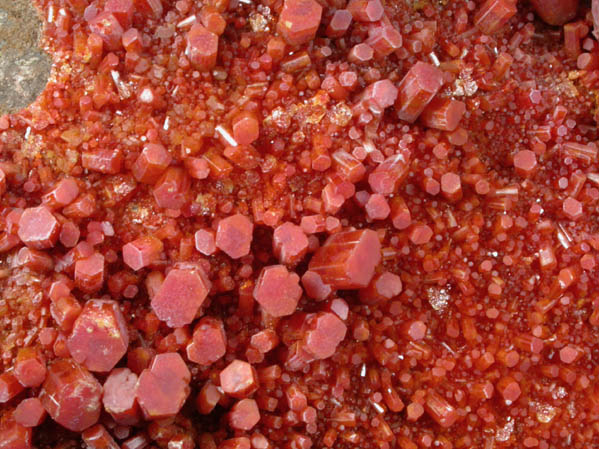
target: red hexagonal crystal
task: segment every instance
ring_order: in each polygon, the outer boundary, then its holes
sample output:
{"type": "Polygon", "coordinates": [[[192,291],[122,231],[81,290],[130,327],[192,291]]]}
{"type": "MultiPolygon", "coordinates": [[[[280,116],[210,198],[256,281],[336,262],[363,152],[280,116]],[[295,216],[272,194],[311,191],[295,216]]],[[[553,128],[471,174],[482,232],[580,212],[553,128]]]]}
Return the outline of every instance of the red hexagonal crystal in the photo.
{"type": "Polygon", "coordinates": [[[536,155],[533,151],[527,150],[522,150],[514,155],[513,161],[514,167],[516,171],[519,175],[527,177],[532,175],[536,171],[537,165],[537,160],[536,155]]]}
{"type": "MultiPolygon", "coordinates": [[[[337,182],[331,185],[335,191],[335,194],[338,194],[342,196],[344,200],[352,196],[345,193],[346,184],[352,184],[360,181],[363,177],[366,171],[364,165],[350,153],[339,149],[332,154],[333,163],[337,172],[341,175],[337,182]]],[[[350,189],[355,190],[352,185],[350,189]]]]}
{"type": "Polygon", "coordinates": [[[196,250],[203,254],[208,256],[213,254],[216,252],[215,233],[212,229],[199,229],[194,235],[195,246],[196,250]]]}
{"type": "Polygon", "coordinates": [[[216,236],[216,246],[230,257],[236,259],[243,257],[249,253],[253,235],[253,224],[247,217],[241,214],[235,214],[219,221],[216,236]]]}
{"type": "MultiPolygon", "coordinates": [[[[123,46],[127,52],[134,53],[140,53],[143,47],[142,36],[139,30],[134,28],[130,28],[124,32],[122,38],[122,42],[123,46]]],[[[140,98],[141,100],[141,93],[140,98]]]]}
{"type": "Polygon", "coordinates": [[[17,423],[25,427],[37,427],[43,422],[46,416],[46,412],[39,398],[33,397],[22,400],[16,408],[14,412],[14,418],[17,423]]]}
{"type": "Polygon", "coordinates": [[[314,0],[285,0],[279,18],[277,25],[277,30],[290,45],[300,45],[308,42],[314,38],[321,20],[322,10],[322,6],[314,0]]]}
{"type": "Polygon", "coordinates": [[[255,348],[262,353],[266,353],[272,350],[278,345],[279,341],[278,334],[277,336],[276,332],[270,329],[266,329],[252,335],[250,342],[251,346],[255,348]]]}
{"type": "Polygon", "coordinates": [[[123,27],[115,15],[108,12],[102,12],[89,22],[89,27],[91,31],[101,37],[108,50],[118,50],[121,45],[121,38],[124,31],[123,27]]]}
{"type": "Polygon", "coordinates": [[[458,414],[455,408],[441,395],[434,391],[429,391],[425,403],[425,409],[432,418],[441,426],[447,428],[452,426],[458,420],[458,414]]]}
{"type": "Polygon", "coordinates": [[[497,390],[508,404],[512,403],[520,397],[521,393],[520,387],[517,381],[513,377],[507,376],[502,378],[497,382],[496,387],[497,390]]]}
{"type": "Polygon", "coordinates": [[[123,246],[122,251],[124,263],[128,265],[132,269],[136,271],[149,265],[150,265],[159,258],[163,250],[163,245],[162,241],[152,236],[143,236],[123,246]]]}
{"type": "Polygon", "coordinates": [[[41,385],[45,379],[47,372],[45,359],[41,353],[34,348],[29,347],[19,349],[14,367],[14,374],[18,381],[25,387],[37,387],[41,385]]]}
{"type": "Polygon", "coordinates": [[[275,255],[281,263],[292,266],[298,263],[305,255],[308,249],[308,239],[301,227],[290,222],[286,222],[276,228],[273,234],[273,250],[275,255]]]}
{"type": "Polygon", "coordinates": [[[118,445],[110,434],[103,425],[98,424],[84,431],[81,436],[83,441],[87,446],[88,449],[120,449],[118,445]]]}
{"type": "Polygon", "coordinates": [[[74,202],[67,206],[63,209],[62,213],[66,216],[73,219],[80,218],[86,218],[92,215],[96,208],[96,202],[95,198],[93,194],[85,194],[79,196],[74,202]]]}
{"type": "Polygon", "coordinates": [[[66,206],[76,199],[79,194],[79,187],[77,183],[74,179],[66,178],[58,181],[51,191],[45,194],[42,198],[43,202],[50,208],[58,208],[66,206]]]}
{"type": "Polygon", "coordinates": [[[304,273],[301,279],[302,284],[307,295],[309,297],[316,300],[321,301],[327,298],[332,292],[332,287],[329,285],[324,283],[322,279],[318,273],[309,270],[304,273]]]}
{"type": "Polygon", "coordinates": [[[210,172],[210,168],[209,164],[207,160],[203,158],[191,157],[186,158],[184,163],[187,170],[190,176],[195,179],[205,179],[209,176],[210,172]]]}
{"type": "Polygon", "coordinates": [[[153,190],[153,195],[157,205],[163,208],[176,210],[181,209],[187,200],[190,187],[190,181],[189,176],[183,168],[175,167],[169,167],[156,183],[153,190]]]}
{"type": "Polygon", "coordinates": [[[415,402],[411,402],[406,408],[406,416],[408,421],[412,421],[413,422],[418,420],[424,413],[424,408],[421,403],[415,402]]]}
{"type": "Polygon", "coordinates": [[[187,357],[191,361],[203,365],[209,365],[215,362],[225,355],[227,346],[226,341],[226,336],[223,324],[221,320],[211,317],[203,317],[196,326],[193,333],[192,339],[186,348],[187,357]]]}
{"type": "Polygon", "coordinates": [[[386,21],[381,20],[381,21],[369,27],[369,36],[366,42],[374,51],[376,58],[383,58],[388,56],[400,48],[401,48],[403,40],[401,35],[397,29],[391,24],[386,21]]]}
{"type": "Polygon", "coordinates": [[[303,340],[302,348],[309,354],[316,359],[325,359],[332,356],[335,352],[339,344],[345,337],[347,329],[345,324],[336,314],[328,312],[320,312],[309,316],[305,325],[306,330],[303,340]]]}
{"type": "Polygon", "coordinates": [[[78,226],[70,221],[66,221],[68,222],[63,223],[61,229],[59,237],[61,244],[68,248],[72,248],[78,243],[80,236],[80,230],[78,226]]]}
{"type": "Polygon", "coordinates": [[[257,280],[253,295],[256,300],[262,307],[266,313],[275,317],[287,316],[291,314],[295,311],[302,292],[299,282],[300,278],[296,273],[290,271],[283,265],[274,265],[263,268],[257,280]]]}
{"type": "Polygon", "coordinates": [[[172,161],[172,157],[163,145],[159,144],[149,144],[144,147],[141,153],[135,161],[131,169],[133,175],[136,180],[148,184],[153,184],[157,182],[159,178],[172,161]]]}
{"type": "Polygon", "coordinates": [[[78,288],[83,291],[89,293],[94,293],[101,289],[104,283],[105,259],[103,255],[99,253],[95,253],[90,256],[80,259],[75,264],[75,282],[78,288]]]}
{"type": "Polygon", "coordinates": [[[464,102],[450,98],[434,98],[424,110],[420,117],[421,122],[426,126],[444,131],[454,131],[458,126],[466,110],[466,106],[464,102]]]}
{"type": "Polygon", "coordinates": [[[9,401],[23,391],[24,387],[19,382],[13,371],[6,371],[0,375],[0,404],[5,403],[9,401]]]}
{"type": "Polygon", "coordinates": [[[459,175],[455,173],[446,173],[441,176],[441,191],[443,195],[447,200],[451,201],[455,201],[459,200],[462,196],[461,179],[459,175]]]}
{"type": "Polygon", "coordinates": [[[81,160],[82,166],[90,170],[105,174],[118,174],[121,170],[124,159],[122,152],[118,149],[111,150],[105,149],[96,150],[82,153],[81,160]]]}
{"type": "Polygon", "coordinates": [[[13,412],[5,411],[0,416],[0,449],[32,449],[32,429],[24,426],[16,421],[13,412]]]}
{"type": "Polygon", "coordinates": [[[410,229],[409,238],[412,243],[416,245],[420,245],[425,244],[429,242],[433,235],[433,230],[427,225],[420,223],[415,223],[411,230],[410,229]]]}
{"type": "Polygon", "coordinates": [[[402,283],[400,277],[396,274],[386,271],[375,276],[366,288],[360,290],[359,295],[362,302],[369,304],[373,304],[389,300],[399,295],[402,290],[402,283]]]}
{"type": "Polygon", "coordinates": [[[349,315],[349,306],[346,301],[340,298],[334,298],[326,302],[326,308],[323,310],[332,312],[338,316],[342,320],[346,320],[349,315]]]}
{"type": "Polygon", "coordinates": [[[576,347],[577,346],[569,345],[560,349],[559,354],[560,359],[563,363],[567,364],[571,364],[576,362],[584,353],[581,349],[576,347]]]}
{"type": "Polygon", "coordinates": [[[285,389],[285,395],[289,409],[293,411],[300,412],[304,410],[308,405],[307,398],[303,391],[296,385],[293,384],[285,389]]]}
{"type": "Polygon", "coordinates": [[[500,29],[516,14],[517,10],[516,2],[513,0],[487,0],[479,9],[474,18],[474,24],[482,32],[488,34],[492,34],[500,29]]]}
{"type": "Polygon", "coordinates": [[[365,205],[365,209],[367,216],[370,220],[385,220],[389,216],[390,212],[390,207],[387,201],[383,195],[379,193],[374,193],[376,194],[371,195],[365,205]]]}
{"type": "Polygon", "coordinates": [[[229,424],[234,429],[248,431],[252,429],[260,420],[260,414],[258,406],[255,400],[246,398],[239,401],[232,407],[229,416],[229,424]]]}
{"type": "Polygon", "coordinates": [[[478,400],[487,400],[493,397],[494,392],[494,388],[493,384],[489,381],[480,382],[475,384],[472,389],[472,396],[478,400]]]}
{"type": "Polygon", "coordinates": [[[209,414],[216,406],[223,396],[222,390],[211,382],[206,382],[202,387],[196,399],[196,403],[198,411],[202,414],[209,414]]]}
{"type": "Polygon", "coordinates": [[[399,92],[398,98],[396,104],[396,108],[399,119],[412,123],[417,119],[438,92],[443,83],[443,74],[439,69],[430,64],[421,62],[416,62],[410,69],[398,86],[399,92]]]}
{"type": "Polygon", "coordinates": [[[233,118],[232,123],[233,136],[236,142],[240,145],[249,145],[259,138],[259,123],[254,113],[247,111],[242,111],[233,118]]]}
{"type": "Polygon", "coordinates": [[[211,288],[211,284],[201,268],[197,269],[174,269],[169,272],[157,293],[152,299],[151,306],[159,319],[166,322],[169,327],[181,327],[192,322],[211,288]]]}
{"type": "Polygon", "coordinates": [[[105,11],[112,13],[117,19],[124,29],[128,29],[131,25],[134,9],[133,0],[107,0],[105,7],[105,11]]]}
{"type": "Polygon", "coordinates": [[[83,365],[91,371],[102,372],[109,372],[125,354],[129,343],[129,338],[126,321],[117,302],[112,300],[93,299],[86,302],[81,313],[73,325],[73,329],[67,341],[68,348],[74,360],[83,365]]]}
{"type": "Polygon", "coordinates": [[[225,30],[227,23],[223,16],[215,7],[209,5],[205,5],[200,12],[200,21],[204,27],[210,31],[218,35],[222,35],[225,30]]]}
{"type": "Polygon", "coordinates": [[[193,65],[200,71],[206,71],[211,69],[216,65],[218,50],[218,35],[210,31],[200,24],[196,23],[192,27],[187,34],[186,39],[186,45],[185,54],[193,65]]]}
{"type": "Polygon", "coordinates": [[[137,424],[140,419],[140,412],[136,398],[136,391],[138,376],[128,368],[117,368],[112,371],[105,381],[103,388],[103,404],[105,409],[118,424],[127,426],[137,424]]]}
{"type": "Polygon", "coordinates": [[[61,297],[70,295],[71,291],[73,287],[73,283],[72,280],[65,276],[53,282],[50,286],[48,293],[48,297],[53,301],[54,301],[61,297]]]}
{"type": "Polygon", "coordinates": [[[191,379],[191,374],[186,364],[181,356],[177,353],[163,353],[155,356],[152,361],[148,369],[157,376],[162,378],[166,378],[171,375],[180,380],[186,383],[189,383],[191,379]]]}
{"type": "Polygon", "coordinates": [[[396,229],[401,230],[408,228],[410,225],[412,220],[411,213],[405,201],[399,196],[395,196],[390,199],[390,209],[391,207],[390,217],[393,225],[396,229]]]}
{"type": "MultiPolygon", "coordinates": [[[[251,170],[257,168],[259,165],[260,156],[256,149],[251,145],[228,145],[222,154],[230,161],[237,166],[245,170],[251,170]]],[[[246,135],[241,137],[242,140],[247,140],[248,136],[246,135]]]]}
{"type": "Polygon", "coordinates": [[[80,432],[93,425],[98,421],[102,407],[101,402],[102,386],[86,368],[69,359],[61,359],[56,361],[49,367],[47,376],[39,396],[44,407],[53,420],[70,430],[76,432],[80,432]]]}
{"type": "Polygon", "coordinates": [[[353,46],[349,53],[347,57],[350,62],[357,64],[365,63],[369,61],[373,58],[374,54],[372,47],[365,43],[360,43],[353,46]]]}
{"type": "Polygon", "coordinates": [[[56,299],[53,299],[49,309],[52,317],[61,330],[67,332],[71,330],[74,322],[81,312],[81,306],[75,297],[70,295],[65,296],[61,296],[56,299]]]}
{"type": "Polygon", "coordinates": [[[334,12],[326,29],[326,33],[329,38],[338,38],[343,36],[349,28],[352,20],[352,14],[346,9],[339,9],[334,12]]]}
{"type": "Polygon", "coordinates": [[[372,171],[368,178],[369,185],[374,192],[384,195],[389,195],[395,192],[405,179],[408,173],[411,153],[408,149],[402,150],[400,148],[400,152],[387,158],[372,171]]]}
{"type": "Polygon", "coordinates": [[[563,200],[562,206],[562,210],[565,216],[570,220],[575,221],[582,217],[583,213],[583,207],[581,203],[577,200],[571,197],[569,197],[563,200]]]}
{"type": "Polygon", "coordinates": [[[350,0],[347,7],[355,20],[362,22],[374,22],[379,20],[383,17],[384,9],[380,0],[350,0]]]}
{"type": "Polygon", "coordinates": [[[374,270],[381,258],[381,247],[377,233],[371,230],[357,230],[340,232],[329,237],[323,246],[319,248],[312,258],[309,264],[309,269],[319,275],[325,283],[339,289],[354,289],[366,287],[374,275],[374,270]]]}
{"type": "Polygon", "coordinates": [[[48,249],[53,247],[58,239],[60,226],[57,220],[51,212],[44,206],[29,208],[24,210],[20,217],[18,227],[18,235],[22,242],[29,247],[36,249],[48,249]]]}
{"type": "Polygon", "coordinates": [[[233,397],[242,398],[249,396],[258,389],[258,377],[255,369],[248,363],[241,360],[235,360],[220,372],[220,382],[222,390],[227,394],[233,397]]]}
{"type": "Polygon", "coordinates": [[[45,252],[25,247],[19,250],[15,259],[15,264],[19,266],[24,266],[32,271],[41,273],[51,271],[54,267],[54,263],[51,256],[45,252]]]}
{"type": "Polygon", "coordinates": [[[300,226],[306,234],[313,234],[325,231],[326,227],[325,217],[319,214],[314,215],[307,215],[302,217],[300,224],[300,226]]]}
{"type": "Polygon", "coordinates": [[[146,419],[161,419],[175,416],[181,409],[190,392],[189,383],[192,376],[180,355],[176,353],[164,353],[156,356],[149,368],[144,370],[139,377],[136,390],[137,400],[146,419]]]}
{"type": "Polygon", "coordinates": [[[364,91],[362,95],[362,101],[366,102],[370,110],[374,113],[380,114],[387,108],[393,105],[397,98],[398,90],[389,79],[377,81],[368,86],[364,91]]]}
{"type": "Polygon", "coordinates": [[[427,329],[427,327],[425,323],[419,320],[410,320],[402,323],[400,330],[403,335],[410,340],[413,341],[419,340],[425,337],[427,329]]]}

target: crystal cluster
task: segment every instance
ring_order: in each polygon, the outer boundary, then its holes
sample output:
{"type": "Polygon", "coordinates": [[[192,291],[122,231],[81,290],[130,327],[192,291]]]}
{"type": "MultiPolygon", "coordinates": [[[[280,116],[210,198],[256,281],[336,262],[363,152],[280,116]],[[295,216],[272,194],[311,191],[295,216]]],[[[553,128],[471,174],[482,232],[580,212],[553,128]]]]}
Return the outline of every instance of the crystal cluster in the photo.
{"type": "Polygon", "coordinates": [[[599,382],[597,334],[599,323],[599,188],[597,112],[599,89],[598,1],[559,0],[403,1],[359,0],[205,0],[34,0],[45,20],[43,43],[54,59],[53,77],[37,101],[22,112],[0,117],[0,449],[64,448],[115,449],[305,449],[317,448],[410,449],[512,448],[578,449],[599,447],[599,382]]]}

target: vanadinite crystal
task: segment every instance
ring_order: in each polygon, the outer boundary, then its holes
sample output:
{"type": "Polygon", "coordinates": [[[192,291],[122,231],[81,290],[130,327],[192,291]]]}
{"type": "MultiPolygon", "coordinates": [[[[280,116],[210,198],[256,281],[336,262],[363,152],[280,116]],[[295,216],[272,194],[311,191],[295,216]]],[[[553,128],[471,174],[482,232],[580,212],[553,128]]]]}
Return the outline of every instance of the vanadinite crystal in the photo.
{"type": "Polygon", "coordinates": [[[33,0],[43,22],[41,45],[53,59],[52,77],[38,99],[23,111],[0,116],[0,449],[66,448],[119,449],[594,449],[599,448],[599,8],[599,0],[33,0]]]}
{"type": "Polygon", "coordinates": [[[102,386],[86,368],[69,359],[61,359],[50,365],[47,376],[40,392],[40,398],[45,409],[53,420],[70,430],[80,432],[98,422],[102,408],[101,400],[102,386]]]}
{"type": "Polygon", "coordinates": [[[190,373],[184,361],[178,353],[164,353],[155,356],[149,367],[143,370],[139,377],[136,387],[136,397],[146,419],[155,419],[173,417],[179,412],[189,394],[189,384],[191,377],[190,373]]]}
{"type": "Polygon", "coordinates": [[[380,260],[381,247],[377,233],[371,230],[360,230],[358,231],[346,231],[334,234],[319,248],[310,261],[309,269],[319,275],[325,283],[341,289],[353,289],[367,286],[374,275],[374,271],[380,260]]]}
{"type": "Polygon", "coordinates": [[[205,299],[210,288],[210,283],[207,279],[201,268],[196,269],[174,269],[170,271],[162,283],[152,300],[151,305],[158,318],[164,321],[171,327],[180,327],[188,324],[192,322],[205,299]]]}
{"type": "Polygon", "coordinates": [[[67,347],[73,358],[91,371],[106,372],[110,371],[125,354],[129,343],[129,336],[126,322],[117,302],[110,300],[89,300],[85,305],[73,325],[73,329],[67,340],[67,347]]]}
{"type": "Polygon", "coordinates": [[[116,423],[123,425],[133,425],[138,423],[140,418],[139,409],[136,398],[136,391],[138,376],[128,368],[115,368],[107,378],[103,386],[103,402],[104,408],[112,417],[116,423]]]}

